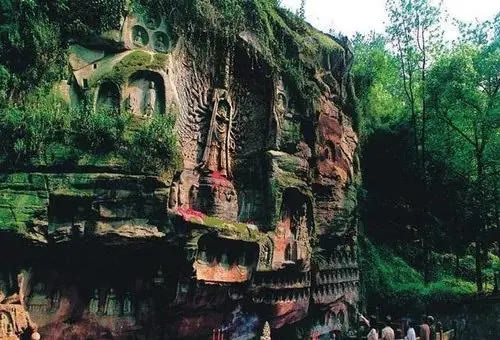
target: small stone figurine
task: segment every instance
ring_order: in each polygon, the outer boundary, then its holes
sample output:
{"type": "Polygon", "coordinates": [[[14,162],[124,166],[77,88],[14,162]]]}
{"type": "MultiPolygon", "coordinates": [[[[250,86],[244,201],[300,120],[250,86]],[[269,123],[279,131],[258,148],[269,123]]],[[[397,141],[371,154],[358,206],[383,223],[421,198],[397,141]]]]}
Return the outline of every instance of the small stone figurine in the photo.
{"type": "Polygon", "coordinates": [[[154,113],[156,104],[156,92],[155,85],[153,81],[149,81],[149,88],[146,93],[145,99],[144,112],[144,116],[147,117],[152,117],[154,113]]]}
{"type": "Polygon", "coordinates": [[[262,340],[271,340],[271,330],[269,322],[266,321],[264,325],[262,336],[259,338],[262,340]]]}
{"type": "Polygon", "coordinates": [[[132,302],[131,298],[130,293],[127,292],[124,299],[123,306],[123,313],[125,316],[129,316],[133,315],[133,309],[132,302]]]}
{"type": "Polygon", "coordinates": [[[116,296],[115,292],[113,288],[111,288],[108,295],[107,295],[106,299],[105,312],[104,310],[105,315],[112,316],[118,316],[120,313],[119,303],[116,296]]]}
{"type": "Polygon", "coordinates": [[[95,289],[94,294],[90,302],[89,307],[89,311],[94,314],[98,314],[99,310],[99,293],[98,289],[95,289]]]}

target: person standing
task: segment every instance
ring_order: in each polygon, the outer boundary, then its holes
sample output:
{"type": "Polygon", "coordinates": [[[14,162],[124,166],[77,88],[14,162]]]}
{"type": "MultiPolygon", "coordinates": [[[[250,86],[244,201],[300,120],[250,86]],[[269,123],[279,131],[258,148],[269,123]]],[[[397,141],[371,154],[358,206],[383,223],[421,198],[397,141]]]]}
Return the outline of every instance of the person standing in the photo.
{"type": "Polygon", "coordinates": [[[381,336],[381,340],[395,340],[395,335],[394,330],[390,327],[391,321],[391,316],[387,315],[389,316],[386,316],[384,324],[384,328],[382,330],[381,336]]]}
{"type": "Polygon", "coordinates": [[[427,317],[426,315],[422,315],[422,324],[420,325],[419,332],[420,340],[430,340],[430,329],[428,324],[427,323],[427,317]]]}
{"type": "Polygon", "coordinates": [[[377,320],[375,315],[370,316],[370,320],[367,320],[363,315],[359,314],[360,320],[366,324],[370,329],[369,333],[367,335],[367,340],[378,340],[378,332],[376,327],[377,325],[377,320]]]}
{"type": "Polygon", "coordinates": [[[411,320],[408,324],[409,327],[408,328],[407,333],[405,339],[406,340],[416,340],[416,333],[413,326],[414,326],[414,322],[412,321],[411,320]]]}
{"type": "Polygon", "coordinates": [[[435,340],[436,338],[436,328],[434,322],[434,317],[430,316],[428,316],[427,321],[428,327],[429,325],[430,333],[430,338],[431,340],[435,340]]]}

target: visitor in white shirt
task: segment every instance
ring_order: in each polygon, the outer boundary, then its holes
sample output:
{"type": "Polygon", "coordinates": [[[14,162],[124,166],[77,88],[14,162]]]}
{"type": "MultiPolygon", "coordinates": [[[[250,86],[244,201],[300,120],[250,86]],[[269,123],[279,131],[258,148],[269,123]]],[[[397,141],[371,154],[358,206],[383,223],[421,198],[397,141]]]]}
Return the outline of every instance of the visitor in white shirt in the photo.
{"type": "Polygon", "coordinates": [[[405,340],[416,340],[416,333],[413,326],[413,321],[410,321],[409,323],[409,327],[406,335],[405,340]]]}

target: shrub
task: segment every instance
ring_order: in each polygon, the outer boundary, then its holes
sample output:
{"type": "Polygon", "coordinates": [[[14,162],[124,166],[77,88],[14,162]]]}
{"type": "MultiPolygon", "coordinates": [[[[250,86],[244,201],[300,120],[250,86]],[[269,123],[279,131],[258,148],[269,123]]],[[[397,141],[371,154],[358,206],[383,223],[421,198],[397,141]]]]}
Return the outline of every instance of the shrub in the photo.
{"type": "Polygon", "coordinates": [[[43,91],[39,91],[34,94],[26,98],[25,105],[21,107],[13,105],[7,105],[0,109],[0,135],[4,137],[0,149],[0,163],[8,164],[9,167],[14,167],[29,163],[34,163],[43,162],[46,155],[47,146],[51,143],[56,142],[64,142],[67,136],[69,121],[68,109],[64,102],[57,96],[43,91]]]}
{"type": "Polygon", "coordinates": [[[151,121],[143,122],[134,133],[127,152],[127,157],[131,171],[160,173],[168,168],[177,166],[180,160],[180,156],[177,150],[177,139],[174,130],[175,118],[172,114],[166,115],[157,115],[151,121]]]}
{"type": "Polygon", "coordinates": [[[11,170],[40,165],[57,166],[76,165],[81,159],[97,156],[106,164],[108,156],[127,159],[129,171],[148,172],[158,174],[171,167],[177,166],[180,160],[174,128],[175,120],[175,112],[171,112],[168,116],[156,116],[152,121],[140,122],[134,121],[130,115],[118,113],[104,109],[96,111],[86,106],[75,109],[71,109],[56,95],[49,91],[40,90],[28,97],[22,107],[10,104],[0,108],[0,134],[3,138],[0,148],[0,167],[11,170]]]}
{"type": "Polygon", "coordinates": [[[112,111],[103,109],[97,110],[83,108],[72,111],[73,118],[72,123],[72,136],[74,145],[84,150],[99,154],[108,153],[112,151],[117,150],[121,147],[123,143],[125,130],[130,122],[130,116],[125,114],[117,114],[112,111]]]}

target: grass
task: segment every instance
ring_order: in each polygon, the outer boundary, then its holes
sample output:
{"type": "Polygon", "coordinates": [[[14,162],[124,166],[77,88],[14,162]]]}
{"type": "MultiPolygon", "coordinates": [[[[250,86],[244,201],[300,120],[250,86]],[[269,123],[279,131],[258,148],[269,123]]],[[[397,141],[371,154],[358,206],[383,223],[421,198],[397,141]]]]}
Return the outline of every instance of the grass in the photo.
{"type": "Polygon", "coordinates": [[[428,306],[443,303],[453,303],[467,297],[472,296],[477,292],[475,285],[471,282],[452,276],[443,276],[436,281],[426,284],[421,274],[411,267],[401,258],[384,248],[379,248],[374,245],[365,237],[359,237],[361,256],[362,279],[366,290],[366,296],[369,306],[381,306],[388,313],[399,315],[403,313],[422,313],[428,306]]]}
{"type": "Polygon", "coordinates": [[[133,73],[139,70],[148,69],[152,64],[158,68],[158,61],[153,63],[152,55],[143,51],[135,51],[128,54],[124,57],[115,65],[110,65],[114,57],[108,57],[107,60],[103,60],[99,73],[95,76],[93,81],[90,85],[93,87],[98,85],[103,81],[110,81],[118,85],[122,84],[128,80],[133,73]]]}

